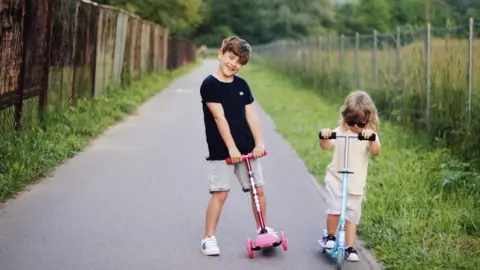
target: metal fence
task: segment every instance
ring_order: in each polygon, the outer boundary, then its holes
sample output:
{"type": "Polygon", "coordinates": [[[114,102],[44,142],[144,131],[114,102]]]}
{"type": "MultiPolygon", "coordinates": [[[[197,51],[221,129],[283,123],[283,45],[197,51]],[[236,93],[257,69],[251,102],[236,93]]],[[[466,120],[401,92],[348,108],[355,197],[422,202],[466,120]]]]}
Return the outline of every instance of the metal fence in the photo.
{"type": "Polygon", "coordinates": [[[432,137],[446,138],[446,142],[467,155],[473,154],[479,156],[480,142],[477,137],[480,132],[480,47],[477,43],[480,37],[480,24],[470,19],[466,25],[441,28],[412,29],[398,28],[395,33],[385,34],[374,32],[370,35],[340,36],[332,36],[280,42],[254,47],[257,56],[269,66],[310,85],[321,94],[342,97],[354,89],[364,89],[372,95],[384,118],[422,128],[428,131],[432,137]]]}
{"type": "Polygon", "coordinates": [[[166,69],[174,69],[195,61],[195,44],[187,40],[169,37],[168,32],[164,27],[141,19],[134,15],[117,8],[101,5],[85,0],[1,0],[0,5],[0,132],[21,128],[24,123],[38,119],[38,115],[49,105],[60,108],[74,103],[79,97],[91,98],[102,94],[109,88],[121,85],[126,85],[145,74],[166,69]]]}

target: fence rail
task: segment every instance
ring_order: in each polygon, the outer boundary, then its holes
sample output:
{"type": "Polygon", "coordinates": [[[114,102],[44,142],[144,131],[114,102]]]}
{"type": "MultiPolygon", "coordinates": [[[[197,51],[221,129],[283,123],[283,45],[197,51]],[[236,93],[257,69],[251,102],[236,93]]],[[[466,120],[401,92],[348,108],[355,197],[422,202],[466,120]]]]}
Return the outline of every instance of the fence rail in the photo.
{"type": "Polygon", "coordinates": [[[278,42],[254,47],[259,58],[272,68],[310,84],[320,93],[330,95],[335,91],[336,96],[343,97],[350,91],[360,88],[369,92],[374,98],[383,116],[390,120],[423,128],[434,138],[444,138],[445,143],[452,146],[454,150],[469,157],[480,157],[480,142],[477,137],[480,132],[480,48],[477,44],[480,40],[480,24],[466,19],[466,25],[441,28],[430,28],[416,30],[399,28],[393,33],[379,33],[375,31],[370,35],[336,36],[302,39],[304,40],[278,42]]]}
{"type": "Polygon", "coordinates": [[[24,121],[22,114],[35,115],[37,111],[41,113],[49,104],[60,108],[74,103],[79,97],[90,98],[103,94],[108,88],[128,84],[142,75],[167,69],[174,69],[191,62],[195,61],[195,44],[187,40],[169,36],[166,28],[145,20],[118,8],[102,5],[86,0],[2,0],[0,6],[0,132],[21,128],[24,121]]]}

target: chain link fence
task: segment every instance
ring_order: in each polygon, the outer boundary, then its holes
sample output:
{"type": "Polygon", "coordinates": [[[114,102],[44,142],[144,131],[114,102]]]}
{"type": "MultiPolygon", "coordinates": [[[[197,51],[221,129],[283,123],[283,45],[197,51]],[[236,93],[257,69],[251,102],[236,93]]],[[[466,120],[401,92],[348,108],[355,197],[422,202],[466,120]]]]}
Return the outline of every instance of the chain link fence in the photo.
{"type": "Polygon", "coordinates": [[[106,90],[113,87],[129,85],[132,81],[138,79],[144,74],[170,69],[174,69],[195,61],[195,44],[187,40],[169,36],[166,28],[142,19],[121,9],[97,4],[86,0],[0,0],[0,132],[7,132],[38,124],[44,109],[48,106],[58,109],[74,104],[78,98],[91,98],[104,94],[106,90]]]}
{"type": "Polygon", "coordinates": [[[395,33],[378,33],[374,31],[371,35],[339,36],[331,36],[291,41],[283,41],[254,47],[258,59],[271,68],[311,86],[322,95],[343,98],[351,91],[357,89],[364,89],[372,95],[381,113],[382,118],[427,131],[432,139],[440,138],[456,152],[467,157],[480,157],[480,141],[478,137],[480,133],[480,48],[480,24],[470,19],[468,24],[443,28],[409,29],[398,28],[395,33]]]}

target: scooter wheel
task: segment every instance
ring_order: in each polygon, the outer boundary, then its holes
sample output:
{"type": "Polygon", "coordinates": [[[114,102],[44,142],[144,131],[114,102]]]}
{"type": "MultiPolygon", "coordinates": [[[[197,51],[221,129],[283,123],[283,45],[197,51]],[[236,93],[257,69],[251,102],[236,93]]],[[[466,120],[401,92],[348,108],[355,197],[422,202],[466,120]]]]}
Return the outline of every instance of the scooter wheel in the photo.
{"type": "Polygon", "coordinates": [[[286,241],[285,235],[283,231],[281,231],[280,234],[281,239],[282,243],[282,247],[284,251],[287,251],[288,250],[288,246],[287,239],[286,241]]]}
{"type": "Polygon", "coordinates": [[[248,239],[247,242],[247,250],[249,257],[249,258],[253,259],[254,257],[252,243],[250,239],[248,239]]]}
{"type": "MultiPolygon", "coordinates": [[[[337,270],[341,270],[343,265],[344,255],[345,254],[338,254],[337,259],[336,268],[337,270]]],[[[344,252],[341,248],[339,251],[344,252]]]]}

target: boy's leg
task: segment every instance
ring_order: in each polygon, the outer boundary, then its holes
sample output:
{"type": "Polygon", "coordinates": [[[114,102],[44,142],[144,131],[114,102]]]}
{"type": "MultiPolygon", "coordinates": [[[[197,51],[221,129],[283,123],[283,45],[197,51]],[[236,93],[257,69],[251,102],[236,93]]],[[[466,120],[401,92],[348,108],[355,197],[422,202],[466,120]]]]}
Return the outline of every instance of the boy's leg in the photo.
{"type": "Polygon", "coordinates": [[[229,192],[231,180],[235,178],[234,170],[234,166],[226,164],[224,161],[210,161],[209,164],[210,168],[209,173],[210,182],[209,187],[210,192],[212,195],[209,201],[207,208],[205,222],[205,232],[204,237],[201,242],[201,250],[206,255],[218,255],[220,253],[216,239],[215,234],[221,211],[229,192]]]}
{"type": "MultiPolygon", "coordinates": [[[[267,214],[267,206],[264,188],[265,183],[261,163],[259,159],[252,159],[250,161],[253,173],[257,195],[260,205],[265,224],[266,224],[267,214]]],[[[261,225],[257,215],[257,211],[256,206],[253,195],[253,191],[251,188],[250,180],[248,176],[248,171],[247,167],[245,163],[236,164],[235,173],[241,185],[244,192],[249,192],[251,200],[252,212],[254,216],[258,230],[257,231],[259,234],[261,225]]],[[[266,227],[267,231],[273,232],[275,231],[271,228],[266,227]]]]}

